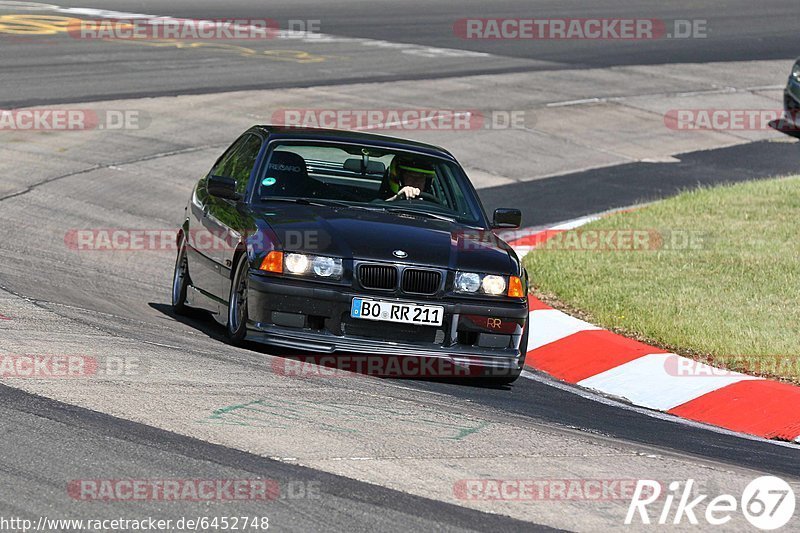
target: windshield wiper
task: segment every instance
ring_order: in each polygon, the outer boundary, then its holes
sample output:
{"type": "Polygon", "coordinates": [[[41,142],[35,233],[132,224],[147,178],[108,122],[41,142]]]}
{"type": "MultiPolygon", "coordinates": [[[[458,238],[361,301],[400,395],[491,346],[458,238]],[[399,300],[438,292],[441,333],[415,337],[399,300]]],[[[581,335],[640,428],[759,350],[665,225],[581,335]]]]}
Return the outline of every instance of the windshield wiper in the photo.
{"type": "Polygon", "coordinates": [[[261,199],[261,201],[279,201],[295,203],[303,205],[307,205],[327,207],[333,207],[355,209],[360,209],[374,211],[378,209],[357,205],[349,204],[345,202],[333,200],[301,197],[266,197],[261,199]]]}
{"type": "Polygon", "coordinates": [[[410,214],[425,216],[425,217],[452,222],[456,222],[455,218],[444,215],[403,207],[390,207],[386,206],[384,210],[391,212],[410,214]]]}
{"type": "Polygon", "coordinates": [[[303,205],[328,206],[335,205],[339,208],[347,205],[336,202],[331,202],[327,201],[324,203],[320,200],[301,197],[262,197],[260,201],[265,202],[273,201],[295,203],[303,205]]]}

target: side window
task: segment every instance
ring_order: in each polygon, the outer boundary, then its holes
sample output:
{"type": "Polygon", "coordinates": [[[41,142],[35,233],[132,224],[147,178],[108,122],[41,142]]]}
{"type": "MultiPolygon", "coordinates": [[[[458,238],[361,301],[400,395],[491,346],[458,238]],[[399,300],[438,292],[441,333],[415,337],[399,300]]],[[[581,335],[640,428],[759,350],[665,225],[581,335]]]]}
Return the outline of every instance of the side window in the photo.
{"type": "Polygon", "coordinates": [[[237,181],[236,191],[243,194],[246,190],[250,176],[257,159],[262,143],[261,139],[255,135],[248,135],[247,139],[242,146],[231,159],[231,167],[228,175],[237,181]]]}
{"type": "Polygon", "coordinates": [[[241,137],[232,145],[228,149],[219,159],[215,165],[212,168],[210,172],[211,175],[223,176],[230,177],[225,174],[226,168],[230,164],[229,162],[249,136],[249,134],[241,137]]]}
{"type": "Polygon", "coordinates": [[[248,181],[254,166],[262,144],[261,140],[258,136],[250,134],[246,134],[234,143],[228,151],[219,161],[212,170],[212,174],[228,177],[235,179],[237,192],[244,193],[247,187],[248,181]]]}

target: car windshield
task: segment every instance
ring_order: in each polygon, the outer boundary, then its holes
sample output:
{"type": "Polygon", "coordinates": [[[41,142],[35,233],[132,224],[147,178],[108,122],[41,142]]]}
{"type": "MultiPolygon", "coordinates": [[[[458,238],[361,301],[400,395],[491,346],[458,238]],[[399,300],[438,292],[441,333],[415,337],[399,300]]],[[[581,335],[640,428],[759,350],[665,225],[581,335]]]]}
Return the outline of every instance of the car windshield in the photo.
{"type": "Polygon", "coordinates": [[[431,156],[365,145],[287,141],[273,147],[257,178],[253,200],[258,203],[287,200],[347,207],[377,209],[430,218],[450,220],[469,225],[481,226],[484,219],[478,202],[461,168],[452,161],[431,156]]]}

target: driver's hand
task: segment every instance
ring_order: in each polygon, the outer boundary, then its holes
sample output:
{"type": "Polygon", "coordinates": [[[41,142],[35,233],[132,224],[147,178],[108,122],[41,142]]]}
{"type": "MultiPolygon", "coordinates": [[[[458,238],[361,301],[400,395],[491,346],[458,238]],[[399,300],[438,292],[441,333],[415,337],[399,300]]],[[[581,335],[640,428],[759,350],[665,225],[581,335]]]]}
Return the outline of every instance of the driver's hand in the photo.
{"type": "Polygon", "coordinates": [[[418,197],[422,191],[418,188],[409,186],[405,186],[398,191],[398,196],[404,196],[409,199],[412,199],[418,197]]]}

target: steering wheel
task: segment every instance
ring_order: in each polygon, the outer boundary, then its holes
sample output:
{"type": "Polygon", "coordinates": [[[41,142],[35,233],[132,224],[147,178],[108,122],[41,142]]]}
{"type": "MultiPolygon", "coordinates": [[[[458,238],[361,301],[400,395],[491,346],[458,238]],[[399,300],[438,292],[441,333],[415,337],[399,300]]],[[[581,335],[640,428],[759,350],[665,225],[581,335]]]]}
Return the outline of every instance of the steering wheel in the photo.
{"type": "Polygon", "coordinates": [[[441,201],[436,197],[432,194],[424,192],[421,192],[418,197],[419,199],[428,201],[441,205],[441,201]]]}

